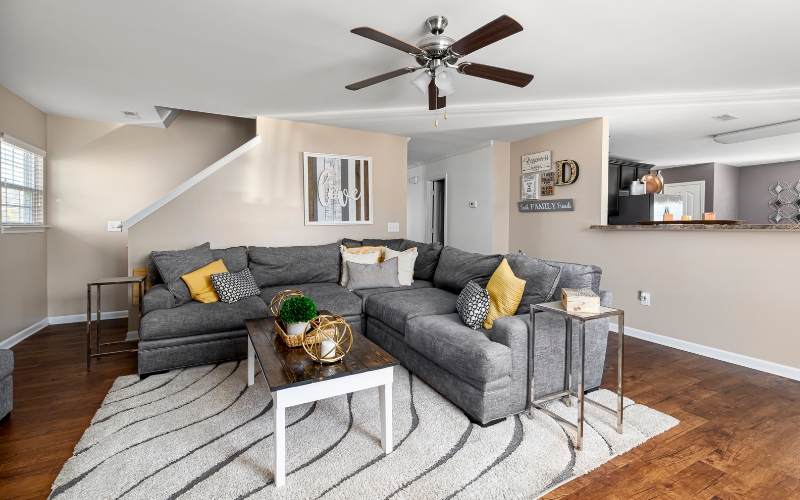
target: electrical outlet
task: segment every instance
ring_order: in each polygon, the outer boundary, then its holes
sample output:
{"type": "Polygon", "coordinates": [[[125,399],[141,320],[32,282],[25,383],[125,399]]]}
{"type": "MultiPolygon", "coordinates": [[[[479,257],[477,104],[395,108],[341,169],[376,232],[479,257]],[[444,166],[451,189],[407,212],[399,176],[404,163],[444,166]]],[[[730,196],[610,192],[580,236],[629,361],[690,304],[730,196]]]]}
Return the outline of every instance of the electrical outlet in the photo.
{"type": "Polygon", "coordinates": [[[472,208],[477,208],[478,206],[478,202],[476,201],[470,201],[469,203],[469,207],[472,208]]]}
{"type": "Polygon", "coordinates": [[[108,221],[108,232],[122,232],[122,222],[120,221],[108,221]]]}
{"type": "Polygon", "coordinates": [[[400,230],[400,224],[398,223],[388,223],[388,232],[399,232],[400,230]]]}
{"type": "Polygon", "coordinates": [[[651,305],[650,301],[651,297],[650,298],[650,293],[643,290],[642,289],[639,293],[639,297],[641,305],[645,306],[649,306],[651,305]]]}

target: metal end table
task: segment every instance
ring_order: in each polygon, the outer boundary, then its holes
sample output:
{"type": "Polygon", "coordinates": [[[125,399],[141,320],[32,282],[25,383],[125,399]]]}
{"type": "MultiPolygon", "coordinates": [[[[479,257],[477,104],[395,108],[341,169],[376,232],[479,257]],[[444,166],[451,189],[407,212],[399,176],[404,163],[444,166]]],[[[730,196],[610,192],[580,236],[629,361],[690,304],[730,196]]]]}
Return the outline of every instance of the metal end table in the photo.
{"type": "Polygon", "coordinates": [[[566,311],[561,302],[550,302],[532,305],[530,310],[531,324],[529,335],[530,352],[528,370],[530,383],[528,399],[529,417],[533,418],[533,410],[538,409],[553,418],[567,425],[577,432],[576,449],[582,450],[584,415],[584,401],[617,417],[617,432],[621,434],[623,430],[623,365],[624,343],[624,310],[600,307],[600,313],[583,313],[566,311]],[[614,316],[619,316],[618,340],[617,379],[617,411],[613,410],[589,399],[585,399],[584,377],[585,355],[585,322],[614,316]],[[564,384],[565,390],[545,397],[535,401],[534,386],[535,382],[533,360],[535,349],[535,316],[536,311],[555,313],[565,318],[566,327],[564,384]],[[572,404],[571,395],[576,395],[578,399],[578,411],[577,424],[569,421],[541,406],[544,403],[561,397],[569,408],[572,404]],[[579,322],[579,354],[580,360],[578,393],[572,392],[572,319],[579,322]]]}
{"type": "Polygon", "coordinates": [[[124,284],[125,285],[130,284],[133,291],[133,286],[138,284],[138,294],[139,316],[141,322],[142,310],[142,305],[144,293],[144,283],[147,278],[146,276],[134,276],[132,277],[125,277],[103,278],[87,283],[87,330],[86,334],[87,350],[87,371],[91,371],[91,358],[138,351],[138,349],[128,349],[109,352],[102,352],[101,347],[127,343],[138,342],[138,340],[129,340],[101,343],[101,286],[106,285],[124,284]],[[96,353],[92,353],[92,349],[91,334],[92,330],[91,309],[91,298],[92,285],[97,288],[96,294],[97,302],[96,320],[97,324],[96,329],[96,353]]]}

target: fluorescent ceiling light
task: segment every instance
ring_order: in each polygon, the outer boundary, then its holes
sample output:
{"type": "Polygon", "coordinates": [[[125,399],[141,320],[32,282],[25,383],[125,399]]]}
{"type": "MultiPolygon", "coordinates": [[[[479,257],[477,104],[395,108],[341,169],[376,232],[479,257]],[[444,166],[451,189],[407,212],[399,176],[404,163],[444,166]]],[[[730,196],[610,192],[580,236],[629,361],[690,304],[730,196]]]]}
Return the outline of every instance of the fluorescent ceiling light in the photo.
{"type": "Polygon", "coordinates": [[[785,122],[758,127],[727,133],[721,134],[714,136],[714,141],[723,144],[727,144],[736,143],[796,133],[800,133],[800,120],[794,120],[785,122]]]}

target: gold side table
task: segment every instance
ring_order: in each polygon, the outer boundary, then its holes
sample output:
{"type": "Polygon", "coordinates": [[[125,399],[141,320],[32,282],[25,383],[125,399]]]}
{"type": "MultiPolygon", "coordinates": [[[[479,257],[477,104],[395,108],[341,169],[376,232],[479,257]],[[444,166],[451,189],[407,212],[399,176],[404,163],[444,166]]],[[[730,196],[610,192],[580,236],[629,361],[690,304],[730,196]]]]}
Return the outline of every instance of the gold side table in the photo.
{"type": "Polygon", "coordinates": [[[528,370],[530,383],[529,388],[528,400],[529,416],[533,417],[533,410],[537,409],[572,428],[577,433],[576,450],[582,450],[584,415],[584,401],[617,417],[617,432],[621,434],[623,429],[623,380],[624,330],[624,310],[600,307],[600,313],[582,313],[566,311],[561,302],[539,303],[530,307],[531,329],[529,333],[529,340],[530,352],[528,370]],[[610,409],[590,399],[585,399],[584,382],[585,350],[585,321],[605,318],[613,316],[618,316],[617,397],[617,411],[610,409]],[[566,327],[564,384],[565,390],[548,396],[535,401],[534,386],[534,375],[533,358],[535,351],[535,311],[554,313],[565,318],[566,327]],[[564,398],[566,406],[571,406],[571,395],[576,395],[578,399],[578,411],[577,424],[569,421],[541,406],[545,402],[560,398],[564,398]],[[576,320],[579,325],[579,355],[580,359],[579,384],[577,394],[572,389],[572,320],[576,320]]]}
{"type": "Polygon", "coordinates": [[[131,277],[123,277],[103,278],[87,283],[87,330],[86,334],[87,352],[87,371],[91,371],[91,358],[138,351],[138,349],[128,349],[109,352],[102,352],[101,347],[127,343],[138,342],[138,340],[128,340],[102,343],[101,338],[101,286],[108,285],[130,284],[133,292],[133,287],[138,284],[138,301],[139,319],[141,323],[142,311],[142,305],[144,293],[144,283],[147,276],[135,276],[131,277]],[[97,314],[96,319],[96,353],[92,353],[92,344],[91,340],[92,326],[91,313],[92,287],[96,287],[97,314]]]}

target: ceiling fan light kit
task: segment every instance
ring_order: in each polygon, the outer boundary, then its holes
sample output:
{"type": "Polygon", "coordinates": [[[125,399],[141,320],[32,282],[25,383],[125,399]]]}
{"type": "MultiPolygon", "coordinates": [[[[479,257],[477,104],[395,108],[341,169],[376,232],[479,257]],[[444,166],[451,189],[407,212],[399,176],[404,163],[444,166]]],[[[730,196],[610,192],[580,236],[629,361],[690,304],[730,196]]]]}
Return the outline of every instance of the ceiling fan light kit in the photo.
{"type": "MultiPolygon", "coordinates": [[[[419,66],[402,68],[345,86],[349,90],[357,90],[406,74],[422,70],[424,71],[410,82],[429,97],[429,109],[437,112],[434,124],[438,126],[438,110],[446,107],[446,96],[455,92],[454,75],[449,69],[455,69],[458,73],[519,87],[526,87],[533,78],[533,75],[497,67],[468,62],[457,63],[460,58],[523,30],[522,25],[508,15],[503,15],[457,41],[442,34],[449,23],[445,16],[432,16],[425,20],[433,36],[424,37],[415,46],[369,27],[361,27],[350,30],[353,33],[402,51],[414,57],[419,66]]],[[[443,118],[448,119],[446,110],[443,118]]]]}

